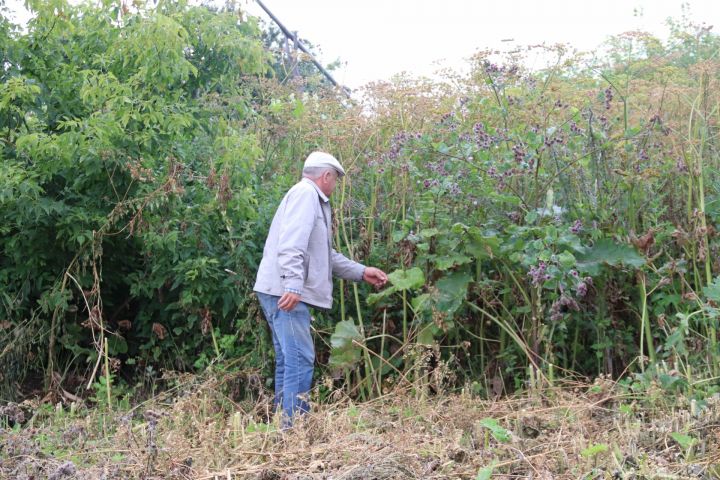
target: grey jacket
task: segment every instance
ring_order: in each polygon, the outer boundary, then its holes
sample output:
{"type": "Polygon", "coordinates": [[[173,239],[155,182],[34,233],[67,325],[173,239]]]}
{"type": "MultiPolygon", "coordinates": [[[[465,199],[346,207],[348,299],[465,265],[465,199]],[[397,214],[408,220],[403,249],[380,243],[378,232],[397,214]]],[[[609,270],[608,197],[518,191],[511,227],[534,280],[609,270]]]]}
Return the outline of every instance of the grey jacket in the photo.
{"type": "Polygon", "coordinates": [[[279,296],[288,291],[300,293],[301,301],[320,308],[330,308],[332,304],[333,275],[352,281],[361,281],[366,267],[349,259],[332,249],[331,211],[328,198],[313,181],[304,178],[287,192],[276,212],[272,222],[264,248],[263,257],[258,270],[254,291],[279,296]]]}

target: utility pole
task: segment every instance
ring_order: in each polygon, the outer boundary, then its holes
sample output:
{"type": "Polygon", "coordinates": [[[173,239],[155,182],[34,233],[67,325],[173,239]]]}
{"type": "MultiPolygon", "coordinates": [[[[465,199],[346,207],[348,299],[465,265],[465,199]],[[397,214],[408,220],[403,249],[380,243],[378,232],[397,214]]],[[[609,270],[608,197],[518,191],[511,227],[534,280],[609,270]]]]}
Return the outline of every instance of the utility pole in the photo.
{"type": "Polygon", "coordinates": [[[327,79],[336,87],[340,88],[347,97],[350,98],[350,93],[348,88],[340,85],[332,76],[315,58],[310,52],[299,40],[296,35],[293,35],[280,21],[264,4],[261,0],[256,0],[257,4],[261,7],[276,24],[286,37],[286,41],[291,40],[294,42],[295,48],[300,50],[309,56],[310,60],[327,79]]]}

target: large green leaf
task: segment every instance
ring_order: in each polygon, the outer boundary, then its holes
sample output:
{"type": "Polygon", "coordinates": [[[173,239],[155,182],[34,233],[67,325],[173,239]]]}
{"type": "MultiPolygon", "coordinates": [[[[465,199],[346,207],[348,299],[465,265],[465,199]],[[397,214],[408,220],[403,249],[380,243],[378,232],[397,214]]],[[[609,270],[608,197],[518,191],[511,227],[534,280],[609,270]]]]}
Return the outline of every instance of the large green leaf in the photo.
{"type": "Polygon", "coordinates": [[[707,299],[716,303],[720,305],[720,276],[717,276],[712,283],[705,287],[703,291],[707,299]]]}
{"type": "Polygon", "coordinates": [[[494,235],[481,231],[479,227],[473,226],[469,227],[461,223],[457,223],[452,227],[451,232],[456,235],[466,234],[465,243],[465,252],[477,259],[481,259],[490,258],[496,254],[499,248],[499,239],[494,235]]]}
{"type": "Polygon", "coordinates": [[[604,238],[597,241],[593,246],[589,248],[583,253],[577,255],[577,266],[579,270],[594,275],[599,274],[601,265],[620,266],[625,266],[639,268],[646,264],[646,259],[632,246],[625,244],[619,244],[608,238],[604,238]]]}
{"type": "Polygon", "coordinates": [[[431,305],[431,295],[427,293],[423,293],[415,297],[411,300],[411,304],[413,311],[417,314],[428,309],[431,305]]]}
{"type": "Polygon", "coordinates": [[[416,344],[425,345],[432,345],[434,342],[435,336],[443,332],[434,322],[430,322],[421,326],[416,338],[416,344]]]}
{"type": "Polygon", "coordinates": [[[341,321],[336,326],[335,331],[331,337],[331,355],[329,361],[330,366],[334,368],[350,368],[360,360],[362,351],[360,347],[353,342],[363,342],[363,336],[352,321],[341,321]]]}
{"type": "Polygon", "coordinates": [[[438,280],[435,285],[436,291],[434,298],[437,310],[449,314],[454,313],[462,303],[466,296],[468,284],[473,278],[465,272],[454,272],[438,280]]]}
{"type": "Polygon", "coordinates": [[[424,275],[421,269],[417,267],[415,267],[408,270],[397,270],[388,274],[388,278],[394,288],[398,291],[408,290],[418,288],[424,285],[425,281],[424,275]]]}
{"type": "Polygon", "coordinates": [[[444,271],[456,266],[462,265],[470,262],[472,259],[469,257],[455,253],[452,253],[448,255],[438,256],[435,261],[435,265],[438,270],[444,271]]]}
{"type": "Polygon", "coordinates": [[[388,297],[397,291],[397,289],[393,287],[390,287],[377,293],[372,293],[367,296],[367,304],[372,305],[383,299],[388,297]]]}

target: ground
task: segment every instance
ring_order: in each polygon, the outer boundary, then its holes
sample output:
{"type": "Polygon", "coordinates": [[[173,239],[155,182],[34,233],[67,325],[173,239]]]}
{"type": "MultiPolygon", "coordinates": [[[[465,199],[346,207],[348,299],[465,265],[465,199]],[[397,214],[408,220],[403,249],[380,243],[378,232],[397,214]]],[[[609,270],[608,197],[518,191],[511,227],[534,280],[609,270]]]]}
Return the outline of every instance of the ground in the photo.
{"type": "Polygon", "coordinates": [[[78,402],[39,405],[37,400],[4,407],[0,439],[0,479],[256,479],[480,479],[720,478],[720,398],[699,403],[657,390],[634,396],[606,378],[590,384],[569,384],[532,388],[507,399],[485,400],[465,391],[430,395],[418,388],[397,389],[381,398],[359,404],[338,391],[295,424],[292,429],[282,433],[268,417],[269,399],[264,394],[246,395],[243,401],[232,400],[246,376],[231,374],[178,377],[174,387],[132,407],[84,406],[78,402]]]}

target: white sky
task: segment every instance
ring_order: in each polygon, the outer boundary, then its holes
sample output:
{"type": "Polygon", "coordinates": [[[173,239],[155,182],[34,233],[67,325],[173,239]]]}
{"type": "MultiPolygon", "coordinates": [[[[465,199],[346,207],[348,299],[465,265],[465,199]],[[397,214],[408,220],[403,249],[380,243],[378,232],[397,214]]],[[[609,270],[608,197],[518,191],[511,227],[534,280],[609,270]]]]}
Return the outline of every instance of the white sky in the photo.
{"type": "MultiPolygon", "coordinates": [[[[680,20],[683,4],[687,4],[691,19],[709,24],[720,21],[720,0],[691,0],[687,2],[661,0],[356,0],[263,0],[265,4],[288,29],[298,31],[300,35],[322,48],[321,63],[326,64],[338,58],[347,63],[333,74],[339,82],[353,88],[372,80],[386,78],[404,70],[415,75],[430,75],[441,66],[460,68],[467,63],[463,60],[478,50],[488,48],[510,49],[512,45],[525,46],[530,44],[566,42],[581,50],[593,50],[610,36],[632,30],[646,30],[663,38],[667,37],[666,18],[671,17],[680,20]],[[514,39],[514,43],[500,41],[504,39],[514,39]]],[[[270,20],[254,1],[247,0],[246,9],[252,14],[270,20]]]]}
{"type": "MultiPolygon", "coordinates": [[[[466,64],[464,60],[478,50],[488,48],[509,49],[514,45],[523,46],[532,44],[565,42],[581,50],[593,50],[610,36],[632,30],[648,31],[664,39],[667,35],[666,18],[671,17],[680,20],[684,7],[693,21],[711,25],[720,21],[720,0],[690,0],[685,2],[665,0],[350,0],[264,0],[265,5],[291,30],[297,30],[301,36],[321,47],[320,63],[327,64],[339,58],[346,63],[332,74],[341,83],[354,89],[369,81],[389,78],[402,70],[414,75],[430,75],[441,66],[459,69],[466,64]],[[511,38],[515,42],[500,42],[511,38]]],[[[251,14],[269,21],[268,17],[253,0],[240,0],[240,4],[251,14]]],[[[22,0],[5,0],[10,10],[22,10],[22,0]]]]}

